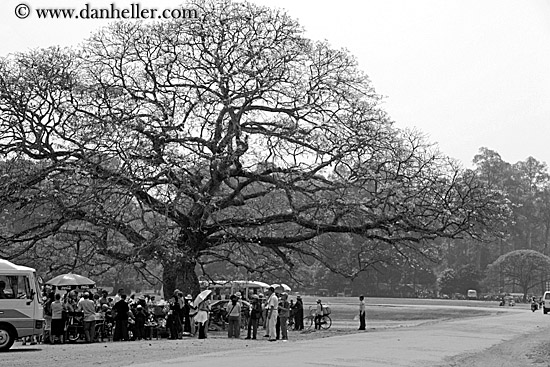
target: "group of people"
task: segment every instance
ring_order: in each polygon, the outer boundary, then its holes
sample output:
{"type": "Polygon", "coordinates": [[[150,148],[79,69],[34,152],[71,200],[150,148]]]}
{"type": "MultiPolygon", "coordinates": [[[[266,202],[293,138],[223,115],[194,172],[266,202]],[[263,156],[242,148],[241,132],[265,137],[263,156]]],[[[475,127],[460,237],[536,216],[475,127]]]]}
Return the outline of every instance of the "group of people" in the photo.
{"type": "Polygon", "coordinates": [[[248,326],[246,339],[257,339],[258,329],[261,324],[266,331],[266,337],[271,341],[280,340],[288,340],[288,327],[293,325],[295,330],[303,330],[303,303],[301,297],[297,296],[296,302],[289,301],[287,292],[277,293],[272,286],[266,291],[266,295],[260,294],[255,294],[251,296],[250,305],[247,311],[243,316],[241,296],[240,291],[230,297],[230,301],[226,307],[228,322],[228,338],[240,338],[241,318],[247,316],[248,326]]]}
{"type": "Polygon", "coordinates": [[[167,322],[167,326],[169,329],[169,339],[181,339],[185,335],[195,335],[195,323],[194,319],[200,309],[194,305],[192,296],[189,294],[184,297],[184,293],[177,289],[176,288],[166,307],[167,322]]]}
{"type": "MultiPolygon", "coordinates": [[[[43,343],[62,343],[68,315],[78,311],[82,314],[85,341],[89,343],[96,341],[95,326],[99,314],[101,319],[110,318],[114,324],[113,341],[130,341],[129,327],[135,340],[148,339],[152,337],[151,323],[159,316],[158,305],[154,296],[143,296],[136,299],[134,295],[127,297],[121,288],[113,298],[109,297],[106,291],[96,293],[84,292],[80,294],[73,290],[63,295],[53,292],[46,293],[45,312],[46,324],[43,343]]],[[[240,338],[242,321],[245,317],[248,325],[246,339],[257,339],[259,326],[262,326],[269,341],[288,340],[288,330],[290,326],[299,331],[304,329],[304,308],[301,296],[297,296],[295,301],[290,299],[286,292],[277,292],[273,287],[269,287],[265,294],[252,294],[248,302],[244,302],[239,291],[233,294],[225,307],[228,338],[240,338]]],[[[198,330],[198,339],[206,339],[211,310],[209,296],[195,305],[190,294],[184,296],[183,292],[176,289],[168,302],[160,306],[160,316],[165,319],[169,339],[180,339],[185,336],[194,336],[198,330]]],[[[324,306],[319,298],[315,311],[315,328],[320,330],[324,306]]],[[[359,330],[366,330],[364,297],[360,295],[359,316],[360,323],[359,330]]]]}
{"type": "MultiPolygon", "coordinates": [[[[240,338],[243,318],[247,319],[248,326],[246,339],[257,339],[259,325],[269,331],[273,327],[271,334],[274,340],[281,339],[288,340],[288,325],[294,325],[295,330],[303,330],[303,305],[301,297],[297,297],[296,302],[289,303],[287,293],[275,294],[275,289],[271,287],[267,291],[265,297],[262,293],[251,295],[249,302],[245,303],[240,292],[231,295],[224,311],[228,334],[228,338],[240,338]]],[[[174,339],[195,335],[196,328],[198,328],[198,339],[207,338],[208,323],[212,312],[210,299],[207,297],[196,305],[193,304],[191,295],[183,296],[182,292],[176,290],[169,301],[167,323],[170,333],[169,339],[174,339]]]]}
{"type": "Polygon", "coordinates": [[[108,297],[108,292],[104,291],[95,293],[71,291],[64,294],[58,293],[50,289],[45,291],[44,302],[44,309],[45,327],[42,343],[63,343],[65,340],[67,324],[77,312],[82,319],[83,329],[85,342],[90,343],[97,341],[96,334],[96,322],[110,318],[114,324],[113,341],[130,340],[127,327],[132,326],[133,338],[139,340],[147,338],[145,327],[153,312],[152,308],[156,305],[155,296],[150,297],[146,296],[136,299],[133,295],[128,298],[121,288],[114,297],[108,297]]]}

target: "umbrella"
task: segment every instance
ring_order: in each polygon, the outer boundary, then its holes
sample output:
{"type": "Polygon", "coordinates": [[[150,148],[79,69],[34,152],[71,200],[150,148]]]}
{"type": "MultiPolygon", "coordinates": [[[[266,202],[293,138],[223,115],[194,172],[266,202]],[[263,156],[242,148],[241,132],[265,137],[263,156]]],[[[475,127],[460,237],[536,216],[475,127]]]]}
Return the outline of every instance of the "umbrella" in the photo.
{"type": "Polygon", "coordinates": [[[77,288],[86,289],[92,288],[96,285],[94,281],[86,277],[76,274],[68,273],[57,276],[45,283],[48,285],[54,286],[60,289],[73,289],[77,288]]]}
{"type": "Polygon", "coordinates": [[[194,307],[198,307],[198,305],[202,302],[209,296],[212,291],[213,290],[204,290],[196,297],[193,303],[194,307]]]}
{"type": "Polygon", "coordinates": [[[291,289],[287,284],[281,283],[281,286],[285,292],[290,292],[291,290],[291,289]]]}
{"type": "Polygon", "coordinates": [[[291,291],[291,288],[287,285],[283,283],[280,284],[276,283],[274,284],[273,284],[270,286],[274,288],[276,293],[287,292],[291,291]]]}
{"type": "Polygon", "coordinates": [[[269,288],[269,284],[263,282],[257,281],[251,281],[252,284],[263,288],[269,288]]]}

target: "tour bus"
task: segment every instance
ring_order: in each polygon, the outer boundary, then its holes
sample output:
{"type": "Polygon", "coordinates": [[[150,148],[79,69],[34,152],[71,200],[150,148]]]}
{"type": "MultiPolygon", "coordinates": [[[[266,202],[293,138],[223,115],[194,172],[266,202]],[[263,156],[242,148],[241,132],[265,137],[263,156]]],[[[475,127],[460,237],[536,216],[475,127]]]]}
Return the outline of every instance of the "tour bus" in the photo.
{"type": "Polygon", "coordinates": [[[8,350],[13,344],[16,339],[26,337],[41,336],[44,323],[43,312],[43,307],[40,299],[41,291],[35,269],[14,264],[6,260],[0,259],[0,352],[8,350]]]}
{"type": "Polygon", "coordinates": [[[217,300],[229,298],[230,295],[240,291],[244,300],[249,299],[254,294],[265,292],[268,287],[269,289],[269,284],[260,281],[238,280],[233,280],[229,281],[225,280],[217,280],[213,281],[201,281],[200,284],[202,288],[207,288],[213,290],[212,299],[217,300]]]}

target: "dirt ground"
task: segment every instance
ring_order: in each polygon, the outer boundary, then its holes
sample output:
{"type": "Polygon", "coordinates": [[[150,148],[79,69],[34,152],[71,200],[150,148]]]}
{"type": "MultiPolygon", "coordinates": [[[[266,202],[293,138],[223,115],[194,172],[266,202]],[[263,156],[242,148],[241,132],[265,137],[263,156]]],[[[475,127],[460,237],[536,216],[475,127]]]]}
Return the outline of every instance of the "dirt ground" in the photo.
{"type": "MultiPolygon", "coordinates": [[[[89,344],[67,344],[22,346],[21,342],[16,342],[9,352],[0,354],[0,366],[20,367],[37,366],[74,367],[76,361],[79,367],[100,366],[126,366],[139,363],[152,362],[161,359],[168,359],[194,355],[206,354],[228,350],[247,350],[266,345],[268,341],[263,336],[263,330],[259,330],[258,340],[247,340],[243,339],[246,335],[241,335],[241,339],[228,339],[226,332],[209,332],[207,340],[199,340],[195,337],[189,337],[178,340],[159,339],[123,342],[101,342],[89,344]]],[[[311,330],[301,331],[289,331],[289,344],[301,340],[312,340],[359,332],[355,329],[349,328],[333,328],[328,330],[318,331],[311,330]]]]}
{"type": "MultiPolygon", "coordinates": [[[[241,334],[241,339],[228,339],[225,331],[210,332],[206,341],[190,337],[179,340],[156,339],[143,341],[121,342],[102,342],[90,344],[34,345],[22,346],[21,342],[17,342],[9,353],[0,354],[0,367],[54,366],[59,367],[89,367],[98,365],[120,367],[144,363],[156,366],[155,362],[192,356],[222,354],[226,351],[238,351],[247,355],[253,355],[271,345],[263,336],[265,330],[259,329],[258,340],[244,340],[245,335],[241,334]]],[[[469,307],[456,308],[448,305],[441,308],[420,308],[416,310],[412,305],[402,308],[384,304],[376,305],[372,304],[370,308],[367,335],[378,339],[388,332],[398,332],[412,331],[419,327],[416,339],[424,340],[422,332],[431,331],[438,325],[444,327],[449,320],[470,319],[476,325],[481,324],[485,319],[489,320],[507,310],[469,307]],[[392,320],[388,320],[387,312],[392,313],[392,320]]],[[[476,353],[462,353],[436,363],[437,366],[508,367],[541,366],[550,366],[550,323],[545,323],[546,317],[528,312],[526,319],[541,323],[531,334],[518,335],[507,341],[476,353]]],[[[355,304],[337,305],[335,301],[334,308],[339,310],[340,318],[348,321],[336,320],[329,330],[289,331],[289,342],[278,341],[291,347],[300,340],[308,345],[319,345],[316,340],[322,338],[329,338],[362,332],[357,330],[357,321],[352,318],[355,304]],[[350,308],[348,315],[346,307],[350,308]]],[[[298,343],[297,348],[303,348],[302,343],[298,343]]],[[[433,362],[422,365],[433,365],[433,362]]]]}
{"type": "Polygon", "coordinates": [[[474,367],[505,367],[550,366],[550,340],[548,330],[542,330],[530,335],[523,335],[503,343],[494,346],[480,353],[468,354],[460,355],[449,359],[439,366],[444,366],[455,367],[463,366],[474,367]]]}
{"type": "MultiPolygon", "coordinates": [[[[91,344],[77,344],[22,346],[19,341],[11,351],[0,356],[0,366],[20,367],[39,366],[74,367],[76,362],[80,367],[100,366],[127,366],[135,364],[151,362],[161,359],[169,359],[194,355],[200,355],[230,350],[241,350],[246,353],[253,353],[253,348],[264,346],[268,343],[263,337],[258,340],[227,339],[225,332],[211,332],[207,340],[199,340],[195,338],[188,338],[180,340],[160,340],[124,342],[103,342],[91,344]]],[[[542,366],[550,366],[550,341],[547,330],[542,330],[534,334],[521,336],[478,353],[455,356],[439,366],[504,367],[542,366]]],[[[326,338],[360,332],[355,329],[349,328],[333,328],[323,331],[290,331],[288,343],[326,338]]],[[[371,329],[370,332],[384,332],[371,329]]]]}

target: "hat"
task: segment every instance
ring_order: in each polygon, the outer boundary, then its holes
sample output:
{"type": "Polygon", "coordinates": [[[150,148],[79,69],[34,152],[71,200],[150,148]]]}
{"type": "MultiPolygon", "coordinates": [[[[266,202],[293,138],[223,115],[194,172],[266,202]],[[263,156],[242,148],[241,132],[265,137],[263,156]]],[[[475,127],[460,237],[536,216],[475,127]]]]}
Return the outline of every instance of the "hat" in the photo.
{"type": "Polygon", "coordinates": [[[259,293],[258,296],[260,298],[264,298],[264,294],[263,293],[259,293]]]}
{"type": "Polygon", "coordinates": [[[142,308],[142,305],[139,305],[138,303],[137,308],[138,309],[142,308]]]}
{"type": "Polygon", "coordinates": [[[301,296],[299,295],[298,294],[297,299],[301,299],[301,296]]]}
{"type": "Polygon", "coordinates": [[[260,297],[256,294],[254,294],[250,297],[253,299],[259,299],[260,297]]]}
{"type": "Polygon", "coordinates": [[[282,295],[280,296],[287,297],[288,295],[288,293],[284,292],[280,294],[282,295]]]}
{"type": "Polygon", "coordinates": [[[186,295],[184,299],[191,300],[192,300],[192,298],[191,294],[187,294],[189,295],[186,295]]]}
{"type": "Polygon", "coordinates": [[[241,293],[242,292],[236,292],[235,295],[236,296],[240,298],[242,296],[241,293]]]}

